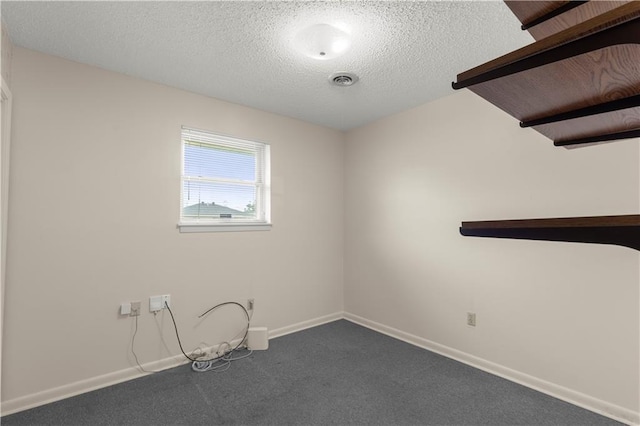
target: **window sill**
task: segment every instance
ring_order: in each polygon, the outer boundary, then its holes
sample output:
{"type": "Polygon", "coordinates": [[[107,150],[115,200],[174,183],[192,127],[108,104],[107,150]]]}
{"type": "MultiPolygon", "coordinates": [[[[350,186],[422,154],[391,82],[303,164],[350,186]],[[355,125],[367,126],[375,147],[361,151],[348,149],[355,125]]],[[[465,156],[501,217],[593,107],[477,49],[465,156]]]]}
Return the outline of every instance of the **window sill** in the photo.
{"type": "Polygon", "coordinates": [[[177,226],[180,233],[189,233],[212,232],[235,232],[258,231],[270,231],[272,225],[269,223],[236,223],[230,224],[222,223],[218,224],[206,223],[179,223],[177,226]]]}

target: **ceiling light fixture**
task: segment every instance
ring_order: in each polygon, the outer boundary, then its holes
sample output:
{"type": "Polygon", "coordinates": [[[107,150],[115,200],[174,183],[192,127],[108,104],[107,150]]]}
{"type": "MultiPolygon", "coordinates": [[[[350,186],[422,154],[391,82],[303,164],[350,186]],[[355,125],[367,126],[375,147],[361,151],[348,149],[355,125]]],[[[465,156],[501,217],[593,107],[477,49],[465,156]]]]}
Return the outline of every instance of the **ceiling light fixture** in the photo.
{"type": "Polygon", "coordinates": [[[348,50],[351,44],[350,37],[348,33],[338,28],[328,24],[317,24],[306,28],[297,33],[295,40],[296,48],[306,55],[312,58],[322,60],[332,59],[341,55],[348,50]]]}
{"type": "Polygon", "coordinates": [[[354,84],[359,80],[358,76],[352,73],[343,72],[339,72],[333,74],[329,76],[329,81],[334,85],[342,87],[350,86],[354,84]]]}

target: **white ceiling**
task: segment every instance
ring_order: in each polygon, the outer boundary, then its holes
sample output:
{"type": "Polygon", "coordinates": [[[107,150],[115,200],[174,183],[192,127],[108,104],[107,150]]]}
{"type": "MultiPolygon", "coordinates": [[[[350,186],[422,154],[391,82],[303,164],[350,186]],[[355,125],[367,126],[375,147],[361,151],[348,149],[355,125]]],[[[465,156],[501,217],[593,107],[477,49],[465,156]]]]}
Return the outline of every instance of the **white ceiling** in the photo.
{"type": "Polygon", "coordinates": [[[108,2],[21,2],[2,1],[2,19],[14,44],[20,46],[232,102],[343,130],[347,130],[452,93],[450,84],[458,73],[532,42],[532,37],[520,30],[518,21],[502,1],[461,1],[341,1],[319,2],[314,1],[108,2]],[[317,23],[336,24],[350,28],[353,46],[342,57],[321,61],[310,58],[293,49],[293,37],[299,30],[317,23]],[[329,85],[328,76],[339,71],[353,72],[360,77],[360,81],[350,88],[329,85]]]}

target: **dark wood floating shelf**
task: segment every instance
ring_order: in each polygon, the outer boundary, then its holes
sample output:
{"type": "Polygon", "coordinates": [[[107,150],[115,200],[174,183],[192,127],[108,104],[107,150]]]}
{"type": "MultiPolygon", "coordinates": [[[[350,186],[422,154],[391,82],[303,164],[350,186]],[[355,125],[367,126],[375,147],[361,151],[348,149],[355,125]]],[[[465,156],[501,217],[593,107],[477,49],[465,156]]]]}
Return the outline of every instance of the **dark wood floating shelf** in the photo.
{"type": "Polygon", "coordinates": [[[575,2],[557,1],[505,1],[522,23],[538,41],[532,44],[460,74],[452,85],[454,89],[467,88],[519,120],[521,127],[531,127],[554,141],[555,146],[563,146],[640,137],[640,22],[640,1],[575,2]]]}
{"type": "Polygon", "coordinates": [[[573,0],[571,1],[562,2],[565,4],[555,6],[557,7],[551,6],[550,10],[542,12],[543,14],[534,18],[527,17],[525,18],[521,18],[522,23],[521,28],[523,30],[527,30],[550,20],[555,17],[563,14],[574,8],[580,6],[589,0],[583,1],[573,0]]]}
{"type": "Polygon", "coordinates": [[[640,250],[640,215],[621,215],[615,216],[581,217],[537,219],[461,222],[460,233],[465,236],[554,241],[606,244],[618,245],[640,250]]]}
{"type": "MultiPolygon", "coordinates": [[[[460,74],[452,85],[454,89],[467,88],[519,120],[521,127],[530,127],[554,141],[557,147],[640,137],[640,1],[534,1],[504,0],[507,5],[522,24],[522,29],[528,31],[537,41],[532,44],[460,74]]],[[[618,245],[640,250],[640,215],[462,222],[460,234],[467,236],[589,243],[618,245]]]]}

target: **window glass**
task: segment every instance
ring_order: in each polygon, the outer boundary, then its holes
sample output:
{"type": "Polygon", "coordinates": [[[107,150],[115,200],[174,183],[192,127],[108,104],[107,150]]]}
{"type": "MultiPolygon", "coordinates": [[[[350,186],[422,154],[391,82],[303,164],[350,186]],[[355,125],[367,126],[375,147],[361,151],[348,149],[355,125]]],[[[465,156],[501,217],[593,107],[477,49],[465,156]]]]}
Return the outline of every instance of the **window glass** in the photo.
{"type": "Polygon", "coordinates": [[[182,135],[183,159],[181,197],[180,225],[230,226],[241,224],[269,224],[269,145],[262,143],[233,138],[199,130],[183,128],[182,135]]]}

